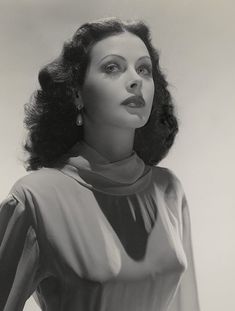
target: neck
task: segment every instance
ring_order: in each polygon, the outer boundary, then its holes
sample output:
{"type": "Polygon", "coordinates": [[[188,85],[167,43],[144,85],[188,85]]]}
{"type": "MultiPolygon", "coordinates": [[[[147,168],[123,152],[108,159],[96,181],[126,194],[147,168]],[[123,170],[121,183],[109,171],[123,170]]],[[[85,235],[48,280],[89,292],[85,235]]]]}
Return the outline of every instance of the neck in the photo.
{"type": "Polygon", "coordinates": [[[135,129],[116,128],[112,128],[103,126],[98,129],[93,129],[90,125],[84,128],[84,140],[86,143],[111,162],[119,161],[128,157],[132,154],[133,150],[134,139],[135,129]]]}

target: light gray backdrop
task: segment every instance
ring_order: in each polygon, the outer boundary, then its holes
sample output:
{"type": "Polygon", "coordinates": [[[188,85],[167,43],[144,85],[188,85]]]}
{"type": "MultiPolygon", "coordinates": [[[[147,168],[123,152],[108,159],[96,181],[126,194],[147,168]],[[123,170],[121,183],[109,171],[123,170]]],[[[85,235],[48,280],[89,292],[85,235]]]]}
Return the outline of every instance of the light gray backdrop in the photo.
{"type": "MultiPolygon", "coordinates": [[[[234,200],[235,116],[235,7],[234,1],[224,0],[212,1],[160,0],[117,0],[82,1],[42,0],[0,1],[0,44],[1,48],[0,67],[0,140],[1,144],[0,163],[0,200],[4,198],[16,180],[25,174],[21,161],[22,155],[20,146],[24,133],[22,125],[23,113],[23,105],[28,99],[32,91],[38,86],[37,77],[38,69],[58,55],[64,41],[70,37],[79,25],[86,21],[108,16],[117,16],[123,18],[140,18],[146,21],[152,29],[152,35],[155,46],[160,50],[162,66],[169,80],[180,120],[180,131],[175,144],[169,155],[160,165],[170,167],[182,181],[190,205],[194,250],[202,310],[207,311],[235,310],[234,294],[235,264],[234,240],[235,232],[234,220],[235,216],[234,200]]],[[[39,310],[31,298],[25,306],[25,311],[34,311],[39,310]]]]}

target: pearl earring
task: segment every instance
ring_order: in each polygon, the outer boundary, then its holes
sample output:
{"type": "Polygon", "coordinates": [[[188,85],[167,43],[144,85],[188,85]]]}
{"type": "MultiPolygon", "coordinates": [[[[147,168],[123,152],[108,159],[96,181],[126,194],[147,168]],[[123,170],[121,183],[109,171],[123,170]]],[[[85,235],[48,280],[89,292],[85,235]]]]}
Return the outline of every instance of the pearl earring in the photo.
{"type": "Polygon", "coordinates": [[[76,122],[77,126],[81,126],[83,123],[82,115],[79,113],[77,117],[76,122]]]}

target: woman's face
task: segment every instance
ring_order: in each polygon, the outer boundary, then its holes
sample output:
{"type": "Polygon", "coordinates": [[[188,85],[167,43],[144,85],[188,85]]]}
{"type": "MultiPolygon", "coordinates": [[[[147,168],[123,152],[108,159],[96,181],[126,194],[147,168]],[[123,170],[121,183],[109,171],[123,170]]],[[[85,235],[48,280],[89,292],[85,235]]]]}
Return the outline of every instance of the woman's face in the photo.
{"type": "Polygon", "coordinates": [[[145,125],[149,117],[151,111],[154,93],[154,84],[152,76],[152,63],[147,49],[143,41],[138,37],[128,32],[108,37],[96,43],[92,48],[90,54],[90,61],[86,72],[83,86],[80,91],[81,99],[84,105],[85,118],[89,118],[93,125],[95,123],[100,126],[107,125],[118,127],[132,128],[138,128],[145,125]],[[123,105],[122,102],[129,98],[132,97],[129,101],[129,105],[123,105]]]}

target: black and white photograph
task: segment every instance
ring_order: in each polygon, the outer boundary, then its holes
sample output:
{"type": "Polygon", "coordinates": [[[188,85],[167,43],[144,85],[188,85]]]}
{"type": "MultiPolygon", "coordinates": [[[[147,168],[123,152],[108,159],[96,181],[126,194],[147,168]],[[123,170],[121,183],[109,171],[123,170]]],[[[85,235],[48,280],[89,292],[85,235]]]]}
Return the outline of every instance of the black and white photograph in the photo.
{"type": "Polygon", "coordinates": [[[0,0],[0,80],[0,142],[0,311],[210,311],[235,310],[234,294],[235,262],[234,238],[235,234],[234,166],[235,152],[235,94],[234,90],[235,72],[235,5],[233,1],[191,0],[168,1],[140,0],[118,1],[0,0]]]}

